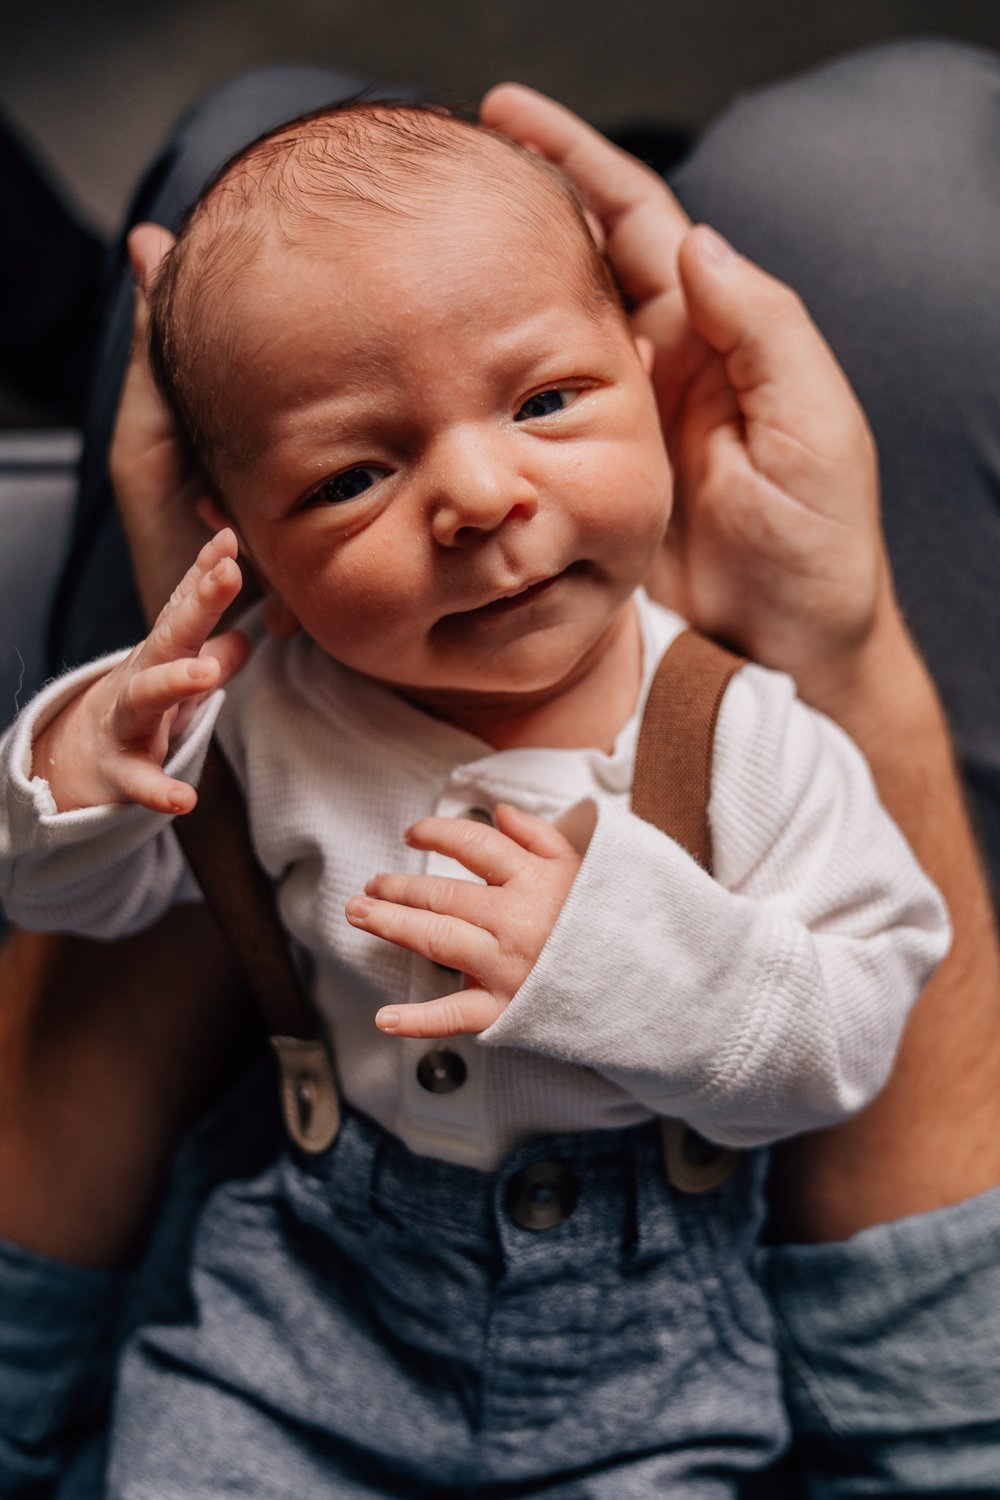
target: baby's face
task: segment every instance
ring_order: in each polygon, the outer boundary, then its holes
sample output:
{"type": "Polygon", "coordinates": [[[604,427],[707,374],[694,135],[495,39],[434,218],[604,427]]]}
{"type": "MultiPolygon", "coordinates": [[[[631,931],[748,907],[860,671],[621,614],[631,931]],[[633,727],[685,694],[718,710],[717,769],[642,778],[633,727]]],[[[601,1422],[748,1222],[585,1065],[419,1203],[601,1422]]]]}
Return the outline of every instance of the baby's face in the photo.
{"type": "Polygon", "coordinates": [[[580,679],[620,628],[625,603],[648,571],[669,517],[670,479],[656,408],[643,362],[619,313],[584,291],[585,251],[570,223],[544,235],[479,198],[474,211],[457,199],[432,221],[387,220],[346,231],[321,225],[302,247],[266,245],[242,283],[234,315],[236,350],[224,397],[230,439],[217,476],[244,542],[265,582],[279,626],[299,624],[337,661],[398,688],[431,710],[460,720],[463,704],[536,699],[580,679]]]}

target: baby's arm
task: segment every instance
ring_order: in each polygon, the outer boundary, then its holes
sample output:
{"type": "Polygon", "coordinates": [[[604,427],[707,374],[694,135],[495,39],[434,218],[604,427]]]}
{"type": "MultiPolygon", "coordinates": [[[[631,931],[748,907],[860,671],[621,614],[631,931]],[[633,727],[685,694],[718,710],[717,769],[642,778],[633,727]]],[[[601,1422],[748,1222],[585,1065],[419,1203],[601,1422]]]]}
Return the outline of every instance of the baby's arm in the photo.
{"type": "MultiPolygon", "coordinates": [[[[208,640],[209,633],[239,590],[240,576],[234,559],[235,539],[229,531],[208,543],[166,606],[146,640],[108,670],[89,670],[49,687],[23,714],[0,743],[0,893],[11,921],[29,929],[76,931],[99,937],[117,936],[146,924],[170,900],[183,868],[173,841],[161,846],[153,842],[165,826],[163,817],[191,810],[197,798],[192,787],[164,771],[164,764],[201,700],[240,669],[249,647],[238,630],[208,640]]],[[[193,776],[198,747],[211,729],[200,723],[193,741],[185,743],[186,772],[193,776]]]]}
{"type": "Polygon", "coordinates": [[[78,694],[41,730],[33,746],[32,774],[47,782],[58,813],[116,803],[134,803],[164,814],[182,814],[192,810],[197,799],[193,788],[162,771],[171,742],[183,722],[182,713],[235,674],[246,659],[246,639],[234,630],[211,640],[209,635],[240,590],[235,534],[226,529],[208,541],[159,616],[149,636],[124,659],[78,694]]]}
{"type": "MultiPolygon", "coordinates": [[[[479,986],[422,1007],[393,1007],[398,1033],[423,1035],[488,1028],[482,1041],[531,1050],[600,1072],[657,1112],[682,1116],[714,1139],[751,1146],[837,1118],[862,1107],[885,1082],[907,1013],[948,939],[942,905],[878,802],[864,763],[844,735],[794,700],[789,680],[749,667],[732,683],[721,713],[711,810],[720,882],[707,876],[677,844],[615,803],[601,799],[590,847],[559,901],[538,902],[531,919],[552,927],[513,997],[509,951],[529,925],[527,915],[493,897],[493,889],[417,877],[381,877],[368,887],[382,895],[357,923],[475,977],[479,986]],[[395,910],[392,902],[419,904],[419,912],[395,910]],[[478,990],[493,991],[493,1011],[478,990]]],[[[487,881],[503,882],[508,876],[502,833],[473,825],[426,819],[423,844],[459,858],[487,881]]]]}

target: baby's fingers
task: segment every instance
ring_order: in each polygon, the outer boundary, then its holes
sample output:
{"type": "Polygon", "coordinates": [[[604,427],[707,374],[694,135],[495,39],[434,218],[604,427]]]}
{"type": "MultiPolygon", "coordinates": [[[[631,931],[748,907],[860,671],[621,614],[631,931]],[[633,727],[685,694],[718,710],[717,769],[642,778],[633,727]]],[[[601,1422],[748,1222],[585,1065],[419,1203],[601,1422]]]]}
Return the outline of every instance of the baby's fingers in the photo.
{"type": "Polygon", "coordinates": [[[498,803],[495,810],[496,823],[499,830],[518,844],[525,850],[542,858],[555,859],[567,857],[576,858],[576,851],[561,831],[546,820],[507,803],[498,803]]]}
{"type": "Polygon", "coordinates": [[[366,896],[401,906],[433,912],[483,926],[488,910],[487,904],[490,894],[481,884],[464,879],[454,879],[447,877],[398,873],[380,873],[367,880],[365,887],[366,896]]]}
{"type": "Polygon", "coordinates": [[[197,801],[197,794],[191,786],[168,776],[150,760],[137,755],[123,757],[117,762],[113,777],[115,800],[128,804],[137,804],[152,811],[168,815],[183,815],[192,811],[197,801]]]}
{"type": "Polygon", "coordinates": [[[354,897],[347,903],[345,914],[352,925],[423,956],[443,967],[477,974],[496,946],[495,941],[480,927],[457,918],[367,897],[354,897]]]}
{"type": "Polygon", "coordinates": [[[375,1018],[376,1025],[384,1032],[410,1038],[434,1038],[485,1031],[496,1020],[505,1008],[504,1004],[488,992],[477,988],[458,992],[429,1002],[386,1006],[379,1010],[375,1018]]]}
{"type": "Polygon", "coordinates": [[[236,561],[237,543],[233,532],[226,527],[208,541],[160,614],[140,653],[141,665],[197,656],[224,612],[238,595],[242,580],[236,561]]]}
{"type": "Polygon", "coordinates": [[[159,733],[164,716],[189,699],[214,690],[221,678],[221,665],[215,658],[207,656],[182,659],[132,672],[125,680],[115,700],[112,716],[112,729],[119,742],[126,745],[148,742],[159,733]]]}

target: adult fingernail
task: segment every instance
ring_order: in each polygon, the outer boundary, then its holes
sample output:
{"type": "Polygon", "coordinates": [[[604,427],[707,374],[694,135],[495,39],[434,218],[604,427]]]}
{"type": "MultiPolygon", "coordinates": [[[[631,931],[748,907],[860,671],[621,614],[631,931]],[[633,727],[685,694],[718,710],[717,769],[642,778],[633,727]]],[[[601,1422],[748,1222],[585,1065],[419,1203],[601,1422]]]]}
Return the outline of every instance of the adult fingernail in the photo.
{"type": "Polygon", "coordinates": [[[383,1008],[378,1011],[375,1018],[375,1022],[378,1028],[384,1031],[391,1031],[396,1029],[400,1023],[400,1015],[398,1011],[391,1009],[383,1008]]]}
{"type": "Polygon", "coordinates": [[[738,253],[726,239],[710,226],[701,225],[694,232],[694,244],[700,259],[707,264],[721,268],[731,266],[741,258],[738,253]]]}

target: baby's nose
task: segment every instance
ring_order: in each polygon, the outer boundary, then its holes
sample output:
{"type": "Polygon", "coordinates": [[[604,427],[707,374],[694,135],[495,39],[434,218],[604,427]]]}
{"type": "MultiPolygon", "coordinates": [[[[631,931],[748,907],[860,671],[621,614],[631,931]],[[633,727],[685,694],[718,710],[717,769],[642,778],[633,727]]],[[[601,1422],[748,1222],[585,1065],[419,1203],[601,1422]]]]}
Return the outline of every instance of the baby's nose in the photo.
{"type": "Polygon", "coordinates": [[[503,454],[498,444],[464,434],[453,439],[439,451],[430,478],[430,501],[431,529],[436,541],[443,546],[465,546],[515,518],[526,519],[537,510],[538,501],[534,486],[503,454]]]}

